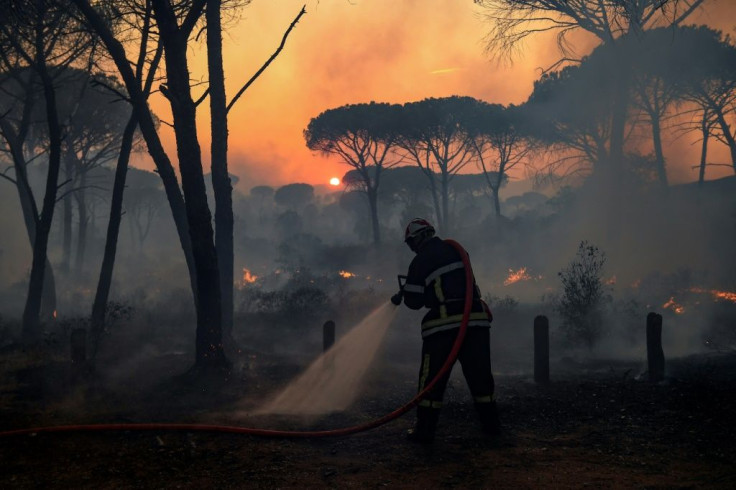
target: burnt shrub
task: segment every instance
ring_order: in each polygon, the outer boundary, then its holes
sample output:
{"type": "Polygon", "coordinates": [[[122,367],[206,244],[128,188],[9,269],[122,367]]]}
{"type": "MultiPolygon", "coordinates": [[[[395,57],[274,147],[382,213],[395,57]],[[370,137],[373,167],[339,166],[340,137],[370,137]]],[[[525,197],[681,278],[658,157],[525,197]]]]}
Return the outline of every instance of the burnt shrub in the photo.
{"type": "Polygon", "coordinates": [[[253,318],[259,318],[266,321],[277,321],[281,323],[288,323],[296,318],[301,319],[312,319],[319,315],[324,314],[325,310],[329,308],[330,302],[328,295],[322,288],[314,285],[303,285],[293,288],[285,288],[273,291],[267,291],[257,286],[250,285],[242,295],[243,299],[239,305],[239,311],[253,318]]]}
{"type": "Polygon", "coordinates": [[[511,314],[515,312],[519,306],[519,301],[511,296],[509,295],[502,297],[486,294],[483,299],[491,309],[494,316],[499,314],[504,315],[511,314]]]}
{"type": "Polygon", "coordinates": [[[605,254],[597,247],[583,240],[579,246],[574,258],[567,267],[561,270],[558,274],[562,283],[562,293],[557,297],[554,307],[561,320],[560,329],[569,345],[592,348],[595,344],[604,334],[604,308],[610,301],[610,297],[602,280],[602,273],[606,260],[605,254]]]}

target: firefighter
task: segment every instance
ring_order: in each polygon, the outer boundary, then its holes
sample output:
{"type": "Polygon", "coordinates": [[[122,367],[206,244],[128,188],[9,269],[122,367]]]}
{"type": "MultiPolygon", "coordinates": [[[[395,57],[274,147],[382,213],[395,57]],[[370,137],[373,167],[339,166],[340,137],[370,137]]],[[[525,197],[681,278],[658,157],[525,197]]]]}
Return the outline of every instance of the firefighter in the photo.
{"type": "MultiPolygon", "coordinates": [[[[419,392],[436,376],[452,350],[463,316],[465,293],[465,270],[460,255],[454,247],[436,236],[434,227],[425,219],[415,218],[406,227],[405,242],[416,255],[410,264],[405,284],[391,299],[397,306],[403,301],[411,309],[430,308],[422,321],[422,356],[418,387],[419,392]]],[[[490,357],[490,326],[492,318],[490,311],[481,299],[479,289],[474,282],[473,303],[465,339],[458,356],[467,383],[473,398],[484,432],[489,435],[499,434],[499,423],[494,395],[494,381],[491,370],[490,357]]],[[[412,442],[429,443],[433,441],[445,390],[451,372],[447,372],[418,405],[416,426],[407,432],[407,438],[412,442]]]]}

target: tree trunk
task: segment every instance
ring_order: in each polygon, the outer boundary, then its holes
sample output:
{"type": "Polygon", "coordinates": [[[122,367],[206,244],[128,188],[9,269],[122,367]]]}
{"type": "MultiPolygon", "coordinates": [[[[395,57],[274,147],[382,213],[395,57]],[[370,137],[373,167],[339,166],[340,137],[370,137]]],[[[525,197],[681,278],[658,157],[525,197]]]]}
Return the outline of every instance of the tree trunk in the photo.
{"type": "Polygon", "coordinates": [[[726,141],[729,148],[733,167],[735,174],[736,172],[736,141],[725,118],[723,111],[717,108],[715,110],[718,122],[721,128],[724,137],[726,141]]]}
{"type": "Polygon", "coordinates": [[[661,131],[659,117],[653,114],[651,123],[654,149],[657,168],[657,173],[659,182],[663,189],[667,189],[668,183],[665,162],[661,138],[661,131]]]}
{"type": "MultiPolygon", "coordinates": [[[[38,341],[41,333],[40,312],[47,257],[48,240],[56,201],[58,179],[60,167],[61,139],[61,130],[58,118],[55,93],[52,81],[46,70],[45,60],[37,58],[36,62],[42,82],[46,106],[46,115],[49,133],[49,146],[48,169],[45,192],[41,215],[36,228],[35,239],[33,245],[33,257],[27,297],[23,315],[22,335],[25,342],[30,343],[38,341]]],[[[43,46],[39,34],[36,40],[36,52],[38,57],[42,56],[43,46]]]]}
{"type": "Polygon", "coordinates": [[[615,84],[611,120],[611,131],[606,170],[607,175],[603,191],[606,203],[603,219],[608,223],[607,230],[607,241],[609,245],[609,255],[613,264],[618,260],[623,226],[622,216],[620,212],[621,191],[623,183],[624,145],[626,125],[630,98],[629,90],[631,75],[631,67],[630,62],[620,57],[613,68],[615,84]]]}
{"type": "Polygon", "coordinates": [[[77,276],[81,276],[83,272],[84,258],[86,247],[88,224],[89,218],[87,213],[85,189],[86,183],[86,174],[81,171],[80,180],[80,187],[74,194],[77,205],[79,222],[77,232],[77,244],[75,258],[75,272],[77,276]]]}
{"type": "Polygon", "coordinates": [[[103,260],[92,310],[90,332],[91,336],[90,357],[94,362],[98,350],[101,336],[103,332],[107,305],[112,280],[122,213],[123,198],[130,154],[132,147],[132,143],[137,123],[135,117],[132,113],[122,135],[120,152],[118,157],[111,200],[109,221],[108,225],[103,260]]]}
{"type": "Polygon", "coordinates": [[[430,177],[430,188],[432,195],[432,200],[437,222],[437,226],[438,230],[444,230],[444,225],[443,216],[441,210],[440,199],[437,192],[436,186],[436,182],[434,177],[430,177]]]}
{"type": "MultiPolygon", "coordinates": [[[[22,157],[16,158],[15,152],[11,150],[17,177],[16,187],[19,194],[19,198],[29,241],[32,250],[36,239],[36,231],[38,224],[38,213],[36,203],[25,172],[25,167],[26,163],[22,157]]],[[[48,320],[52,318],[56,315],[56,300],[55,279],[52,267],[47,257],[46,261],[40,313],[42,320],[48,320]]]]}
{"type": "MultiPolygon", "coordinates": [[[[63,199],[63,230],[62,253],[61,271],[65,274],[69,274],[71,267],[72,230],[72,217],[73,213],[72,206],[72,196],[68,192],[63,199]]],[[[65,158],[65,177],[69,187],[73,187],[73,163],[70,157],[65,158]]]]}
{"type": "Polygon", "coordinates": [[[187,40],[178,29],[175,19],[156,9],[159,27],[164,45],[169,98],[171,103],[178,157],[197,280],[197,320],[195,369],[225,368],[228,364],[223,350],[222,339],[222,319],[220,277],[217,260],[211,214],[208,205],[196,125],[196,106],[191,96],[187,56],[187,40]]]}
{"type": "Polygon", "coordinates": [[[705,174],[707,162],[708,144],[710,133],[708,125],[708,116],[706,111],[704,111],[702,122],[701,124],[702,138],[701,155],[699,169],[699,175],[698,184],[701,185],[704,183],[705,178],[705,174]]]}
{"type": "Polygon", "coordinates": [[[367,190],[367,196],[369,204],[370,211],[373,236],[373,241],[375,245],[380,244],[380,229],[378,217],[378,193],[376,187],[369,187],[367,190]]]}
{"type": "Polygon", "coordinates": [[[211,170],[215,204],[215,233],[217,257],[220,274],[220,284],[222,296],[222,323],[223,337],[229,347],[235,347],[232,336],[234,309],[233,297],[234,279],[234,220],[232,206],[232,184],[229,176],[227,156],[228,146],[228,128],[227,109],[222,52],[221,0],[209,0],[206,9],[210,111],[211,115],[211,170]]]}
{"type": "Polygon", "coordinates": [[[441,185],[442,213],[443,218],[442,221],[442,234],[449,234],[451,230],[449,215],[449,180],[447,174],[443,172],[442,176],[441,185]]]}
{"type": "Polygon", "coordinates": [[[499,218],[501,217],[500,203],[499,194],[499,188],[497,187],[491,187],[492,193],[492,197],[494,206],[495,214],[496,217],[499,218]]]}

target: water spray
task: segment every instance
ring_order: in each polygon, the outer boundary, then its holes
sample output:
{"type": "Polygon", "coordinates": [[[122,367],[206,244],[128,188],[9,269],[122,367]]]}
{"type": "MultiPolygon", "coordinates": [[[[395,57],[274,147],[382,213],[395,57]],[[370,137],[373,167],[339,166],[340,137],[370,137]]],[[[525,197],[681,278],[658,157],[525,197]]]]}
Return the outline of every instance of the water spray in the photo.
{"type": "MultiPolygon", "coordinates": [[[[445,362],[435,377],[416,395],[409,402],[390,413],[368,422],[348,427],[327,430],[309,431],[291,431],[209,424],[163,423],[90,424],[53,426],[19,429],[0,432],[0,437],[23,435],[34,435],[40,433],[63,432],[126,431],[173,431],[196,432],[211,432],[245,434],[255,436],[279,438],[320,438],[351,435],[381,426],[401,416],[416,406],[453,366],[464,340],[472,307],[473,291],[473,274],[468,255],[459,243],[450,239],[444,240],[456,249],[460,255],[466,274],[464,307],[462,321],[452,349],[445,362]]],[[[403,290],[402,279],[399,275],[399,285],[403,290]]]]}

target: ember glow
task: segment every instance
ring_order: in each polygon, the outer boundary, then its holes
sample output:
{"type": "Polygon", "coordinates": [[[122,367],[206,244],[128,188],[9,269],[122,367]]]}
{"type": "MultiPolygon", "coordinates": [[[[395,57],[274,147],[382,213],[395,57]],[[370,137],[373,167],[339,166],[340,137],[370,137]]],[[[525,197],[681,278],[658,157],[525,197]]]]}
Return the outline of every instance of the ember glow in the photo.
{"type": "Polygon", "coordinates": [[[711,289],[710,290],[701,288],[690,288],[689,291],[696,293],[711,294],[715,300],[725,300],[730,301],[736,303],[736,292],[723,291],[719,290],[711,289]]]}
{"type": "Polygon", "coordinates": [[[357,277],[357,275],[353,273],[346,271],[342,270],[338,273],[341,277],[346,278],[357,277]]]}
{"type": "Polygon", "coordinates": [[[245,284],[254,283],[258,278],[258,276],[252,273],[249,269],[245,268],[243,268],[243,283],[245,284]]]}
{"type": "Polygon", "coordinates": [[[667,302],[662,305],[662,308],[666,309],[670,309],[677,314],[681,314],[684,313],[685,309],[682,305],[679,304],[674,301],[674,297],[671,297],[667,302]]]}
{"type": "Polygon", "coordinates": [[[504,281],[504,285],[507,286],[515,283],[520,281],[524,281],[531,280],[532,278],[527,271],[527,267],[523,267],[515,271],[509,268],[509,273],[508,277],[504,281]]]}
{"type": "Polygon", "coordinates": [[[610,279],[606,280],[605,283],[607,285],[615,285],[617,281],[617,279],[616,275],[613,275],[610,279]]]}

